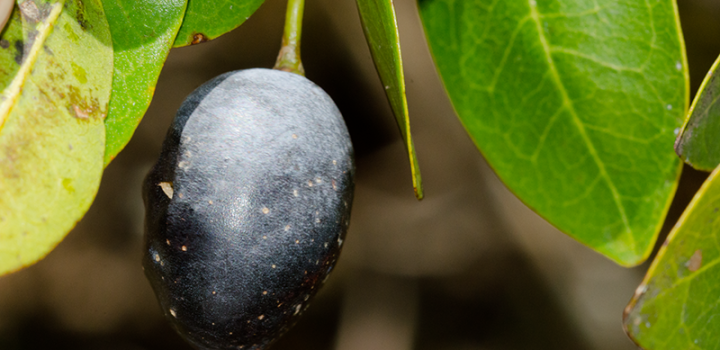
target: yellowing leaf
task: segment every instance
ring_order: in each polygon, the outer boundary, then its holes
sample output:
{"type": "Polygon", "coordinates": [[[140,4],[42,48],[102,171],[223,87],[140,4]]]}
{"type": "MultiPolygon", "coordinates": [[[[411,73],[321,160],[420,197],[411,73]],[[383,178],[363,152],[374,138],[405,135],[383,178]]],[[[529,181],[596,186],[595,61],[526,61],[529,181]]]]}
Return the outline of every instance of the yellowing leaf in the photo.
{"type": "MultiPolygon", "coordinates": [[[[22,46],[19,69],[3,91],[0,118],[5,121],[0,133],[0,275],[36,262],[56,246],[88,209],[97,191],[103,168],[104,138],[104,123],[110,93],[112,70],[112,45],[107,23],[99,0],[81,0],[56,1],[26,0],[18,5],[10,26],[22,26],[22,46]]],[[[7,30],[0,40],[6,40],[7,30]]]]}

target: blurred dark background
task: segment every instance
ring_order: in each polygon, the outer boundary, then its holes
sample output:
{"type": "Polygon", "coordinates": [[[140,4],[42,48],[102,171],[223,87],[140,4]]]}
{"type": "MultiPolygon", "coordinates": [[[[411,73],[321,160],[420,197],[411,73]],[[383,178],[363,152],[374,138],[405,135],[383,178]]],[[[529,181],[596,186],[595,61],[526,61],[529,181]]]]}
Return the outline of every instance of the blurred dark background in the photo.
{"type": "MultiPolygon", "coordinates": [[[[520,203],[492,173],[456,119],[431,62],[414,0],[396,0],[406,71],[412,127],[426,190],[426,200],[415,201],[402,143],[366,45],[353,0],[307,0],[302,54],[308,77],[324,88],[335,100],[345,116],[357,151],[357,183],[351,229],[338,267],[298,325],[272,349],[357,350],[613,349],[637,349],[622,332],[621,314],[649,265],[623,269],[559,232],[520,203]]],[[[281,37],[285,0],[269,0],[240,28],[212,42],[172,51],[160,78],[153,103],[130,144],[107,169],[97,199],[84,219],[48,257],[25,270],[0,278],[0,350],[184,350],[191,349],[167,326],[140,266],[143,209],[139,184],[159,153],[164,134],[183,98],[206,80],[230,70],[273,66],[281,37]]],[[[687,45],[693,95],[720,50],[720,2],[716,0],[678,0],[687,45]]],[[[707,174],[686,169],[661,237],[660,244],[707,174]]]]}

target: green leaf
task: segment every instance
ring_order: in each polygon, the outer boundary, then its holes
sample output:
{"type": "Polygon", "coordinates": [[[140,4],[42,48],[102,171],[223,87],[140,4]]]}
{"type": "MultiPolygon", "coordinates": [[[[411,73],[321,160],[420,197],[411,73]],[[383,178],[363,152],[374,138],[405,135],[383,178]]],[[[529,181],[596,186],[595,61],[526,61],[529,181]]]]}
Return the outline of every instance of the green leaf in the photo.
{"type": "Polygon", "coordinates": [[[567,0],[488,1],[484,0],[421,0],[421,14],[436,63],[452,102],[466,130],[499,176],[518,197],[559,229],[622,265],[635,265],[646,259],[652,248],[674,193],[681,167],[672,147],[677,129],[687,108],[688,85],[683,45],[674,0],[611,0],[605,1],[567,0]]]}
{"type": "Polygon", "coordinates": [[[265,0],[188,0],[188,4],[184,21],[175,40],[174,47],[180,47],[204,42],[213,39],[238,27],[254,13],[265,0]]]}
{"type": "Polygon", "coordinates": [[[20,66],[11,82],[5,86],[1,96],[0,117],[4,122],[0,135],[0,274],[16,270],[40,259],[56,246],[88,209],[98,188],[103,168],[104,130],[103,120],[106,115],[111,86],[112,54],[110,32],[99,0],[41,1],[26,0],[16,7],[22,12],[22,24],[19,16],[14,15],[9,25],[17,27],[4,32],[2,40],[15,39],[7,36],[20,26],[23,36],[20,66]]]}
{"type": "Polygon", "coordinates": [[[647,349],[720,349],[720,310],[718,306],[718,297],[720,290],[720,218],[720,168],[717,168],[705,182],[681,217],[654,261],[646,276],[626,310],[624,324],[626,331],[638,344],[647,349]]]}
{"type": "Polygon", "coordinates": [[[720,57],[718,57],[703,82],[691,106],[689,114],[676,143],[676,151],[685,162],[698,170],[711,171],[720,164],[720,118],[720,57]]]}
{"type": "Polygon", "coordinates": [[[114,62],[112,94],[108,115],[105,121],[106,129],[106,137],[105,166],[126,146],[150,104],[160,72],[181,24],[188,0],[103,0],[103,4],[112,35],[114,53],[114,62]]]}
{"type": "Polygon", "coordinates": [[[374,62],[383,84],[389,101],[402,135],[409,157],[415,194],[418,199],[423,199],[422,180],[413,141],[410,131],[410,127],[403,69],[395,10],[391,0],[357,0],[358,7],[364,31],[374,62]]]}

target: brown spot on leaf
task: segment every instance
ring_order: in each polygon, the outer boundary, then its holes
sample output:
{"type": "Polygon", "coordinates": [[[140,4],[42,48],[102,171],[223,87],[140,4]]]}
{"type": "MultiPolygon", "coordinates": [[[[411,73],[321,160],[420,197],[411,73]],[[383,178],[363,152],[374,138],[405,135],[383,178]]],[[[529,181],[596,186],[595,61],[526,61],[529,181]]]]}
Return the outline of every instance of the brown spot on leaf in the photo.
{"type": "Polygon", "coordinates": [[[73,105],[73,109],[75,113],[75,116],[80,119],[85,119],[85,120],[89,119],[89,115],[90,111],[84,110],[76,105],[73,105]]]}
{"type": "Polygon", "coordinates": [[[88,27],[88,22],[86,18],[86,11],[84,3],[81,1],[77,1],[76,3],[77,9],[75,14],[76,16],[76,20],[79,26],[85,31],[88,27]]]}
{"type": "Polygon", "coordinates": [[[19,4],[19,8],[22,15],[27,21],[32,22],[38,22],[41,18],[40,12],[37,6],[34,1],[25,1],[19,4]]]}
{"type": "Polygon", "coordinates": [[[191,43],[193,45],[203,43],[209,40],[207,36],[201,33],[196,33],[193,35],[193,39],[191,43]]]}
{"type": "Polygon", "coordinates": [[[24,44],[22,40],[19,40],[15,42],[15,46],[16,52],[14,59],[17,64],[22,64],[24,57],[24,44]]]}
{"type": "Polygon", "coordinates": [[[689,271],[694,272],[698,270],[702,265],[702,253],[700,249],[697,249],[691,257],[687,264],[687,267],[689,271]]]}
{"type": "Polygon", "coordinates": [[[0,48],[5,49],[9,48],[10,44],[6,39],[0,39],[0,48]]]}

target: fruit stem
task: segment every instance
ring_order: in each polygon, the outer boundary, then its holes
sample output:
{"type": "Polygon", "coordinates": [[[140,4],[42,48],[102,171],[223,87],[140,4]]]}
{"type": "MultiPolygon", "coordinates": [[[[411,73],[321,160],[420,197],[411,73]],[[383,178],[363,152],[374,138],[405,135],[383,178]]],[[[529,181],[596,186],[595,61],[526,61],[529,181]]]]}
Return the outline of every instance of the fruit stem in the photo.
{"type": "Polygon", "coordinates": [[[284,32],[282,40],[282,44],[274,69],[295,73],[304,76],[305,74],[301,60],[300,49],[302,26],[302,20],[304,9],[304,0],[288,0],[284,32]]]}

